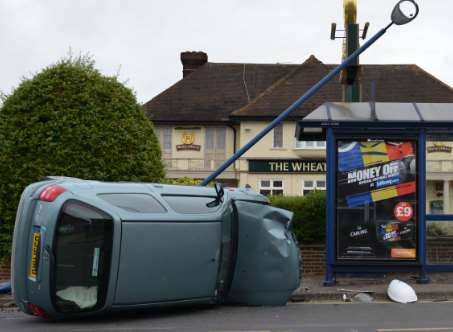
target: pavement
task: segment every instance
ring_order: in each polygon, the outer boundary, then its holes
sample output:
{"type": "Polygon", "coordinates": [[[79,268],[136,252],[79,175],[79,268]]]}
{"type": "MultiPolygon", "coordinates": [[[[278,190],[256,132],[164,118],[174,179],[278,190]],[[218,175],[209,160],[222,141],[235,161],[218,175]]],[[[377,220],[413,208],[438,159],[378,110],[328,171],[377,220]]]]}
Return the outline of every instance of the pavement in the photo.
{"type": "MultiPolygon", "coordinates": [[[[453,273],[429,273],[430,283],[426,284],[417,284],[418,274],[406,273],[401,274],[392,274],[361,277],[348,276],[342,277],[337,277],[335,286],[329,287],[323,287],[324,276],[310,275],[303,275],[300,287],[293,294],[291,298],[291,302],[305,302],[309,303],[326,302],[356,302],[355,295],[359,293],[365,293],[371,296],[371,300],[380,302],[385,301],[390,302],[386,294],[389,283],[394,279],[398,279],[407,283],[413,287],[417,295],[419,302],[440,302],[453,301],[453,273]]],[[[10,294],[0,294],[0,311],[13,311],[17,310],[13,300],[10,294]]]]}
{"type": "Polygon", "coordinates": [[[351,276],[339,277],[337,276],[335,285],[330,287],[323,287],[324,276],[311,276],[303,275],[300,286],[293,294],[291,301],[298,302],[343,301],[343,298],[350,299],[354,302],[353,296],[359,293],[368,293],[374,300],[381,301],[390,301],[387,296],[387,287],[394,278],[405,282],[413,287],[417,295],[419,301],[432,302],[453,301],[453,273],[429,273],[430,284],[419,284],[416,282],[419,274],[407,273],[394,274],[379,275],[364,277],[357,277],[351,276]]]}

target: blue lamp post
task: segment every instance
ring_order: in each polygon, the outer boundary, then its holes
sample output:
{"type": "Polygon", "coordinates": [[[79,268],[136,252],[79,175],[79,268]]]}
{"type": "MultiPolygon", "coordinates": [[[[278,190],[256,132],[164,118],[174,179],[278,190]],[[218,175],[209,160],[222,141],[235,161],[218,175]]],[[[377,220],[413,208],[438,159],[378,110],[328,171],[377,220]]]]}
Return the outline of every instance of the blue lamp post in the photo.
{"type": "Polygon", "coordinates": [[[356,58],[378,40],[393,24],[398,25],[403,25],[408,23],[415,19],[420,9],[414,0],[402,0],[397,3],[392,12],[391,17],[391,22],[384,28],[379,31],[359,48],[349,56],[338,66],[330,72],[316,84],[307,91],[268,125],[263,129],[251,140],[239,149],[236,153],[223,163],[212,173],[208,177],[202,181],[201,185],[205,186],[219,175],[273,129],[288,117],[292,113],[300,107],[310,98],[314,95],[326,84],[350,64],[354,62],[356,58]]]}

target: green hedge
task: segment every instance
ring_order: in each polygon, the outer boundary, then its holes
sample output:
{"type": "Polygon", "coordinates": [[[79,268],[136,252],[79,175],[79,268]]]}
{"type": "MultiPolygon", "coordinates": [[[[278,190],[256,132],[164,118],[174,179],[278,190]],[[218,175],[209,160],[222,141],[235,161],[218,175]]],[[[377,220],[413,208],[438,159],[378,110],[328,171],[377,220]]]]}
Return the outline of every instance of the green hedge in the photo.
{"type": "Polygon", "coordinates": [[[11,238],[17,206],[21,193],[27,185],[47,175],[58,175],[110,181],[143,181],[152,182],[161,180],[164,176],[160,148],[151,123],[145,115],[133,92],[114,77],[106,77],[95,68],[92,60],[82,57],[65,59],[56,64],[46,68],[30,79],[25,79],[5,101],[0,111],[0,220],[4,220],[0,227],[0,256],[9,255],[11,238]]]}
{"type": "Polygon", "coordinates": [[[325,192],[321,191],[314,191],[305,196],[274,196],[270,197],[271,204],[276,207],[282,208],[294,212],[294,232],[296,235],[298,240],[301,244],[314,243],[325,243],[325,205],[326,203],[325,192]]]}

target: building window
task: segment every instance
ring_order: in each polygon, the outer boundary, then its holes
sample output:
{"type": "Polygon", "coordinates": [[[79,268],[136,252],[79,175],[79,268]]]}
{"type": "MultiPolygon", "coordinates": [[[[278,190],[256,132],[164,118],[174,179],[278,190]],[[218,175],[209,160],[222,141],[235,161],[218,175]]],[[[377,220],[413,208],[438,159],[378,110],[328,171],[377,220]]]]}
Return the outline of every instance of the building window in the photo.
{"type": "Polygon", "coordinates": [[[319,190],[324,191],[326,190],[326,184],[325,180],[306,180],[304,181],[303,182],[303,195],[307,195],[309,193],[315,190],[319,190]]]}
{"type": "Polygon", "coordinates": [[[163,129],[163,149],[166,150],[171,150],[172,148],[172,128],[168,127],[164,128],[163,129]]]}
{"type": "Polygon", "coordinates": [[[206,127],[205,138],[205,162],[212,170],[216,168],[221,165],[226,158],[226,127],[206,127]]]}
{"type": "Polygon", "coordinates": [[[283,125],[279,125],[273,129],[273,148],[283,148],[283,125]]]}
{"type": "Polygon", "coordinates": [[[154,131],[157,138],[161,146],[161,149],[167,152],[171,152],[172,148],[172,128],[170,127],[161,127],[159,128],[154,128],[154,131]]]}
{"type": "Polygon", "coordinates": [[[326,142],[324,141],[302,141],[296,140],[295,148],[298,149],[325,149],[326,147],[326,142]]]}
{"type": "Polygon", "coordinates": [[[221,150],[225,150],[226,131],[226,128],[217,128],[216,136],[217,134],[216,143],[216,149],[221,150]]]}
{"type": "Polygon", "coordinates": [[[214,150],[214,138],[215,128],[208,128],[210,127],[206,128],[205,146],[206,150],[214,150]]]}
{"type": "Polygon", "coordinates": [[[259,190],[260,194],[268,196],[269,195],[283,195],[283,181],[281,180],[260,180],[259,183],[259,190]]]}
{"type": "Polygon", "coordinates": [[[166,168],[172,168],[172,158],[171,160],[172,154],[172,132],[173,128],[171,127],[155,127],[154,130],[156,136],[159,142],[161,148],[162,154],[162,159],[164,163],[166,168]]]}

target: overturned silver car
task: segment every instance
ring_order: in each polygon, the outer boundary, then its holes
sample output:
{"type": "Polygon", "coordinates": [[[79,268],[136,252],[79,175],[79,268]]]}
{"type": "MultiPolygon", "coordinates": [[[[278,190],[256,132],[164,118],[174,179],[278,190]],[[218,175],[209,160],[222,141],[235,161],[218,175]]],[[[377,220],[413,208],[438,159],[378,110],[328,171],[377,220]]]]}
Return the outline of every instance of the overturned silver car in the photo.
{"type": "Polygon", "coordinates": [[[284,305],[299,283],[299,249],[291,230],[292,212],[269,206],[267,198],[247,189],[231,189],[137,183],[112,183],[66,178],[49,178],[26,187],[18,209],[14,235],[12,265],[12,285],[15,301],[23,312],[49,318],[75,317],[102,313],[113,310],[142,308],[181,303],[229,303],[249,305],[284,305]]]}

